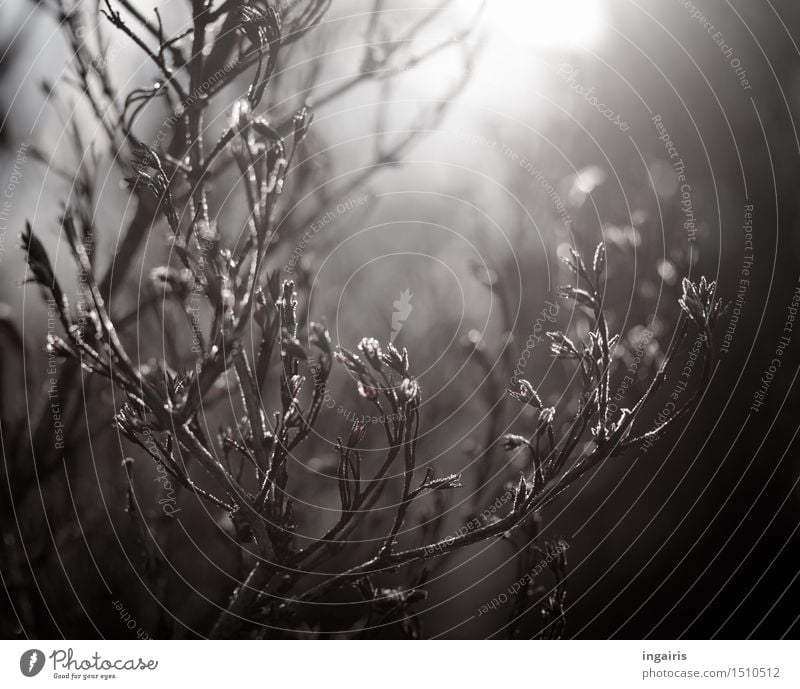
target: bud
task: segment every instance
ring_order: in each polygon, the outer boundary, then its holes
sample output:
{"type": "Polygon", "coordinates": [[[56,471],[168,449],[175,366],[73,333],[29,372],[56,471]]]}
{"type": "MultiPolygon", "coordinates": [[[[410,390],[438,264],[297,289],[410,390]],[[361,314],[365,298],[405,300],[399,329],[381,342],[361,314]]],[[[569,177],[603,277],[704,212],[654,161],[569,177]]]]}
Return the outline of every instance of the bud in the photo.
{"type": "Polygon", "coordinates": [[[417,381],[411,378],[405,378],[400,385],[399,390],[399,395],[401,400],[410,402],[410,403],[419,401],[418,400],[420,390],[417,381]]]}
{"type": "Polygon", "coordinates": [[[511,451],[528,444],[527,441],[523,436],[512,434],[507,434],[502,437],[501,442],[504,450],[511,451]]]}
{"type": "Polygon", "coordinates": [[[335,356],[336,360],[353,373],[361,375],[367,374],[367,370],[360,358],[357,355],[342,347],[338,347],[335,356]]]}
{"type": "Polygon", "coordinates": [[[524,404],[527,404],[535,408],[540,409],[542,408],[542,401],[530,382],[525,379],[519,379],[518,384],[518,391],[509,391],[510,396],[514,399],[524,404]]]}
{"type": "Polygon", "coordinates": [[[331,353],[331,346],[330,337],[327,329],[324,324],[312,322],[310,325],[310,333],[309,340],[311,344],[319,349],[324,353],[330,355],[331,353]]]}
{"type": "Polygon", "coordinates": [[[150,278],[153,284],[160,290],[169,295],[174,296],[182,302],[189,298],[193,288],[194,280],[191,270],[185,269],[180,270],[167,266],[160,266],[153,269],[150,274],[150,278]]]}
{"type": "Polygon", "coordinates": [[[407,350],[403,347],[402,355],[393,344],[389,343],[386,347],[386,350],[383,355],[383,361],[393,370],[399,374],[407,376],[409,364],[407,350]]]}
{"type": "Polygon", "coordinates": [[[359,343],[358,348],[362,353],[368,362],[376,371],[380,371],[382,367],[382,353],[379,342],[374,338],[368,338],[364,337],[359,343]]]}
{"type": "Polygon", "coordinates": [[[593,270],[598,277],[604,270],[606,262],[606,251],[605,246],[602,242],[597,245],[594,255],[593,262],[593,270]]]}
{"type": "Polygon", "coordinates": [[[555,415],[555,408],[551,407],[541,409],[540,413],[536,433],[540,435],[544,434],[551,425],[555,415]]]}
{"type": "Polygon", "coordinates": [[[284,329],[281,341],[282,352],[285,356],[289,356],[304,361],[308,359],[308,354],[297,339],[293,337],[284,329]]]}
{"type": "Polygon", "coordinates": [[[379,397],[379,390],[373,379],[366,374],[357,384],[358,391],[361,396],[370,401],[376,401],[379,397]]]}

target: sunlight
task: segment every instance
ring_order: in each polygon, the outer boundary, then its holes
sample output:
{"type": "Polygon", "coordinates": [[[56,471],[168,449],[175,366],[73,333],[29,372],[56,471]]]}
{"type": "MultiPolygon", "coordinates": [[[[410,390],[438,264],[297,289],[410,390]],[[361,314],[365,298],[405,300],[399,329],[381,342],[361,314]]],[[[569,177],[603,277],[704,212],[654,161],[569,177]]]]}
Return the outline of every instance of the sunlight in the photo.
{"type": "Polygon", "coordinates": [[[607,19],[605,0],[487,0],[484,11],[486,20],[494,37],[508,39],[542,49],[558,50],[563,49],[589,49],[602,37],[607,19]]]}

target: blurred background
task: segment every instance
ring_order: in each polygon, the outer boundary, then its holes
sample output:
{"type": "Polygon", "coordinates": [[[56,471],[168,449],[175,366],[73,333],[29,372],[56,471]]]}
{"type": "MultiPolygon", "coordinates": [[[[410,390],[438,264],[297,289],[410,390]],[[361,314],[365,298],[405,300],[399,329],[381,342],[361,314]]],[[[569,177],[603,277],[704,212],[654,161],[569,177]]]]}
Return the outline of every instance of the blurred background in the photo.
{"type": "MultiPolygon", "coordinates": [[[[681,277],[706,275],[731,305],[716,343],[720,361],[696,413],[655,447],[608,462],[543,511],[540,532],[569,542],[565,636],[581,638],[777,638],[798,632],[798,333],[791,332],[793,297],[800,283],[798,201],[800,74],[800,8],[793,0],[740,1],[706,0],[489,0],[486,5],[458,0],[432,12],[430,3],[386,3],[378,14],[358,2],[336,2],[325,22],[284,57],[266,116],[310,103],[315,121],[280,221],[281,237],[271,268],[295,279],[304,321],[326,318],[334,343],[353,349],[363,335],[407,347],[425,395],[420,455],[440,473],[464,472],[464,487],[449,497],[443,531],[450,534],[517,476],[520,465],[492,439],[533,423],[505,394],[515,373],[530,379],[565,422],[575,410],[571,367],[551,358],[543,332],[560,327],[580,336],[590,327],[585,316],[555,293],[571,277],[559,259],[573,245],[589,257],[599,241],[608,248],[605,306],[612,330],[622,335],[617,355],[643,387],[659,363],[677,322],[681,277]],[[382,78],[357,78],[391,49],[397,51],[382,78]],[[783,335],[788,337],[777,376],[763,384],[783,335]]],[[[68,175],[75,126],[90,147],[101,135],[68,83],[69,52],[52,11],[21,0],[0,3],[0,294],[4,477],[0,500],[3,533],[4,636],[128,637],[116,600],[154,637],[167,608],[175,637],[201,635],[231,584],[235,557],[217,536],[230,526],[189,505],[170,537],[167,591],[149,590],[135,568],[120,459],[131,453],[111,426],[112,393],[82,380],[78,405],[64,412],[64,430],[55,423],[43,343],[48,329],[48,310],[36,291],[18,287],[27,275],[17,236],[29,218],[60,266],[68,263],[55,219],[75,189],[68,175]],[[55,456],[48,450],[65,434],[67,450],[55,456]]],[[[470,639],[505,635],[509,611],[504,605],[479,616],[480,608],[506,590],[517,577],[510,546],[503,540],[457,552],[435,571],[419,615],[427,636],[470,639]]],[[[332,399],[298,463],[294,497],[318,508],[298,517],[298,533],[315,535],[336,515],[331,444],[366,407],[343,370],[332,377],[332,399]]],[[[136,212],[122,183],[125,171],[98,146],[95,159],[97,259],[104,266],[117,249],[121,230],[136,212]]],[[[164,262],[166,240],[155,228],[135,253],[124,255],[112,307],[118,318],[137,308],[152,268],[164,262]]],[[[118,87],[127,89],[153,81],[153,68],[124,37],[110,34],[109,64],[118,87]]],[[[214,189],[220,232],[234,245],[245,231],[234,177],[214,189]]],[[[162,356],[167,344],[147,316],[129,334],[141,361],[162,356]]],[[[224,130],[232,102],[247,89],[247,77],[208,118],[209,135],[224,130]]],[[[144,139],[158,140],[166,113],[147,112],[139,124],[144,139]]],[[[212,430],[232,415],[224,408],[212,411],[212,430]]],[[[173,21],[169,3],[159,3],[166,26],[173,21]]],[[[321,629],[336,629],[337,620],[322,615],[321,629]]],[[[140,477],[141,486],[155,485],[152,469],[140,477]]]]}

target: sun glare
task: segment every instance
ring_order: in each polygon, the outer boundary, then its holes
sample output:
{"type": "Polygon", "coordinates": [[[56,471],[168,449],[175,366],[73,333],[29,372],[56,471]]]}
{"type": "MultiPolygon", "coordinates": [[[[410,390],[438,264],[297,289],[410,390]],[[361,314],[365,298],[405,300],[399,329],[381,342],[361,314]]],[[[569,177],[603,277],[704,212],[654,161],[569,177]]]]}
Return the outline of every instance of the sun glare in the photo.
{"type": "Polygon", "coordinates": [[[486,17],[494,36],[545,49],[582,49],[591,48],[602,36],[606,22],[605,0],[487,0],[485,7],[486,17]]]}

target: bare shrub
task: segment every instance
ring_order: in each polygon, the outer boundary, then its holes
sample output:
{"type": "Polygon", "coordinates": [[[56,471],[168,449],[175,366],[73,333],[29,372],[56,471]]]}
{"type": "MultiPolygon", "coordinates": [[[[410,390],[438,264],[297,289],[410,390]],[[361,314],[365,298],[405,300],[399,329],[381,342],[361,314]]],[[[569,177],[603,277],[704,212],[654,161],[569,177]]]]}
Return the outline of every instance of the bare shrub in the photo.
{"type": "MultiPolygon", "coordinates": [[[[95,55],[81,38],[86,19],[80,7],[50,4],[71,40],[77,87],[106,131],[109,155],[123,163],[137,211],[104,275],[94,253],[93,170],[83,165],[76,173],[77,190],[59,221],[81,278],[78,309],[72,305],[38,236],[29,225],[21,237],[32,277],[55,303],[62,333],[48,336],[47,350],[66,361],[61,373],[76,379],[80,369],[107,380],[125,401],[114,413],[115,427],[190,498],[204,502],[211,514],[229,516],[247,574],[207,633],[214,637],[271,636],[279,629],[313,634],[315,604],[334,601],[341,588],[354,590],[365,612],[341,631],[355,634],[394,623],[409,637],[422,634],[414,614],[423,598],[430,562],[488,539],[507,537],[516,546],[521,575],[529,574],[548,554],[555,586],[537,601],[530,586],[519,587],[512,616],[517,622],[534,608],[544,616],[539,635],[557,638],[562,634],[566,559],[557,542],[541,543],[537,514],[585,474],[640,444],[656,442],[696,405],[710,374],[713,330],[722,310],[713,283],[683,281],[682,318],[659,369],[642,395],[620,411],[609,404],[617,336],[609,331],[602,304],[605,248],[599,244],[588,267],[576,251],[567,262],[575,280],[561,294],[592,318],[591,330],[582,342],[557,329],[548,333],[553,355],[573,362],[580,384],[577,414],[567,420],[547,406],[529,381],[520,377],[510,396],[539,415],[535,431],[529,435],[506,434],[491,441],[527,456],[527,467],[503,497],[489,519],[475,519],[448,538],[436,520],[442,505],[416,534],[426,540],[410,546],[404,527],[425,495],[439,496],[462,485],[458,474],[439,475],[418,457],[418,439],[426,421],[420,410],[423,395],[408,350],[353,333],[356,351],[334,347],[324,322],[300,322],[297,284],[279,279],[278,257],[294,222],[284,219],[284,198],[293,183],[313,188],[302,176],[309,171],[298,160],[312,125],[312,109],[303,105],[280,117],[258,114],[280,70],[282,52],[310,38],[329,3],[322,0],[294,3],[287,9],[267,2],[221,1],[218,5],[194,0],[188,29],[168,37],[160,18],[143,17],[129,2],[107,3],[98,10],[103,19],[135,43],[160,74],[155,85],[118,95],[107,70],[102,38],[95,55]],[[356,393],[373,406],[382,423],[375,427],[353,423],[336,445],[339,513],[333,526],[300,547],[295,532],[301,506],[290,496],[293,465],[319,419],[332,367],[343,366],[354,379],[356,393]],[[160,335],[175,350],[157,362],[141,362],[131,352],[134,339],[109,307],[111,287],[130,272],[130,260],[151,225],[167,237],[169,261],[152,272],[151,300],[163,309],[160,335]],[[693,393],[668,418],[652,426],[639,422],[667,379],[691,329],[700,334],[702,360],[693,393]],[[230,170],[236,171],[246,204],[247,238],[235,242],[221,231],[209,188],[230,170]],[[136,123],[144,109],[161,102],[169,105],[174,133],[166,146],[150,145],[136,135],[136,123]],[[243,413],[212,438],[205,419],[210,405],[229,393],[238,398],[243,413]],[[370,516],[392,483],[401,485],[389,528],[377,536],[370,516]],[[228,127],[209,142],[203,119],[213,101],[229,107],[228,127]],[[373,470],[361,460],[366,435],[379,429],[385,446],[383,461],[373,470]],[[350,536],[363,525],[379,543],[369,552],[350,536]],[[249,73],[247,95],[231,103],[228,86],[249,73]],[[383,573],[407,572],[404,585],[384,587],[383,573]]],[[[418,25],[380,51],[370,45],[360,74],[316,102],[341,96],[362,80],[387,78],[395,61],[414,66],[446,45],[411,52],[418,25]]],[[[152,523],[137,507],[133,460],[125,460],[130,492],[127,507],[137,525],[145,571],[158,589],[161,548],[155,546],[162,523],[152,523]]],[[[400,160],[410,138],[380,151],[374,165],[400,160]]],[[[76,129],[72,140],[82,160],[86,149],[76,129]]],[[[422,115],[435,123],[442,108],[422,115]]]]}

